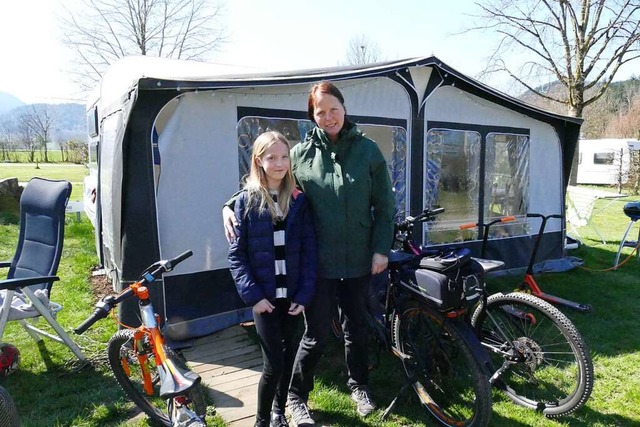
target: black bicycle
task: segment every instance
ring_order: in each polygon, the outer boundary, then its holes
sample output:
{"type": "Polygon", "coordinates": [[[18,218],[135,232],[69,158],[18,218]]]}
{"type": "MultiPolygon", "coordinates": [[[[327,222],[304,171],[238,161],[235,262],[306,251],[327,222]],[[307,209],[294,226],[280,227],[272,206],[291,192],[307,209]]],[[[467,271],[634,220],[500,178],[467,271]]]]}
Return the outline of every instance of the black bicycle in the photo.
{"type": "Polygon", "coordinates": [[[397,224],[395,236],[399,247],[391,251],[389,258],[389,278],[379,299],[374,298],[370,320],[374,340],[401,360],[406,376],[406,382],[382,415],[385,419],[405,391],[413,389],[424,408],[444,426],[488,426],[491,418],[492,406],[489,366],[491,362],[475,332],[465,320],[466,312],[482,294],[483,281],[482,277],[486,271],[501,266],[500,262],[480,262],[471,258],[468,251],[451,252],[445,256],[428,257],[419,250],[411,251],[410,233],[414,223],[431,219],[439,211],[426,211],[415,218],[409,218],[397,224]],[[424,266],[425,260],[431,268],[424,266]]]}

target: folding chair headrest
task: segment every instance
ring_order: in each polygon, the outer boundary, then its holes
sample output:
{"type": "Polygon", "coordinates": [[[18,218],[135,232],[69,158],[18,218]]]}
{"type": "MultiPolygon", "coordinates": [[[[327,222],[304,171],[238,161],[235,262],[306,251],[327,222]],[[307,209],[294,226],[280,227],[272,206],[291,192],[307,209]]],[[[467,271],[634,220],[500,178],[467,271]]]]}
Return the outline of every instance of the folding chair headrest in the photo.
{"type": "Polygon", "coordinates": [[[67,202],[71,192],[71,184],[67,181],[56,181],[39,178],[32,178],[25,187],[20,200],[21,218],[23,213],[29,213],[46,215],[54,217],[58,217],[64,215],[67,202]]]}

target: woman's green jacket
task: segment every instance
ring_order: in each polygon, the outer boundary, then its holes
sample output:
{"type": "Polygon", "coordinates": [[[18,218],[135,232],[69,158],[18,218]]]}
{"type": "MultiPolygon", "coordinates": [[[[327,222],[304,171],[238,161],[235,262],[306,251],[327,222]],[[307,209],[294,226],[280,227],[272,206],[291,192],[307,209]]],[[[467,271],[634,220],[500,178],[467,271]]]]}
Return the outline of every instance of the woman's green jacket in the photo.
{"type": "Polygon", "coordinates": [[[388,255],[393,239],[394,198],[386,162],[376,143],[367,137],[353,125],[341,131],[337,142],[330,142],[325,132],[317,127],[308,132],[304,140],[291,150],[292,171],[298,184],[307,197],[313,210],[318,244],[318,278],[351,278],[363,276],[370,272],[373,252],[388,255]]]}

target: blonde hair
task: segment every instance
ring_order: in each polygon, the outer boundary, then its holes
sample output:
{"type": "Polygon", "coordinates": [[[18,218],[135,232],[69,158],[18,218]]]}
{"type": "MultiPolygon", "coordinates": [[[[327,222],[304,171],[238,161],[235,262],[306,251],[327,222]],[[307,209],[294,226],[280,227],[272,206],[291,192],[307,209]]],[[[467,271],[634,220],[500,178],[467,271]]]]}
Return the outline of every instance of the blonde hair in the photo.
{"type": "MultiPolygon", "coordinates": [[[[275,144],[282,143],[286,145],[290,152],[290,143],[281,133],[274,131],[267,131],[258,136],[254,142],[252,151],[250,171],[246,179],[244,187],[248,193],[248,201],[245,216],[247,215],[248,211],[255,207],[260,211],[268,210],[274,222],[278,219],[279,215],[274,201],[268,189],[267,182],[267,178],[263,168],[257,162],[264,154],[266,150],[275,144]]],[[[292,174],[290,166],[281,183],[277,198],[277,202],[283,218],[287,216],[292,196],[295,189],[295,181],[292,174]]]]}

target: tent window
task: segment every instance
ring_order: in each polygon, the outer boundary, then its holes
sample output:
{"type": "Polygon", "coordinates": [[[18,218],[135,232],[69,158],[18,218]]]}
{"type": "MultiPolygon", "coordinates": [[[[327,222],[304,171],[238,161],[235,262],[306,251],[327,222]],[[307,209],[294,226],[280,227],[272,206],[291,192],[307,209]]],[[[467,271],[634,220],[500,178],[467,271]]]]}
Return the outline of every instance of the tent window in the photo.
{"type": "Polygon", "coordinates": [[[442,129],[433,128],[427,134],[427,142],[426,146],[427,156],[425,188],[425,202],[427,207],[445,207],[445,213],[439,216],[432,229],[427,231],[424,242],[437,243],[452,242],[458,240],[460,234],[459,225],[478,220],[479,177],[481,138],[480,133],[473,131],[442,129]]]}
{"type": "Polygon", "coordinates": [[[498,133],[489,133],[486,138],[485,173],[485,210],[484,215],[486,219],[502,216],[513,215],[517,216],[526,215],[528,206],[529,174],[529,137],[525,135],[518,135],[498,133]]]}
{"type": "MultiPolygon", "coordinates": [[[[478,238],[476,228],[470,236],[468,231],[463,233],[459,228],[461,224],[485,221],[501,216],[514,215],[521,218],[528,211],[529,171],[529,137],[525,135],[491,132],[486,134],[482,145],[482,135],[476,131],[432,128],[427,134],[427,158],[425,184],[425,205],[429,207],[445,207],[445,212],[430,229],[425,229],[424,241],[433,244],[456,242],[462,239],[478,238]],[[484,176],[479,175],[482,169],[484,176]]],[[[526,232],[525,224],[521,220],[509,224],[492,226],[491,234],[510,235],[519,235],[526,232]]]]}
{"type": "MultiPolygon", "coordinates": [[[[395,196],[398,215],[404,214],[406,207],[406,187],[407,166],[406,131],[403,127],[375,124],[358,123],[358,128],[377,143],[387,162],[395,196]]],[[[283,134],[293,146],[303,140],[306,133],[314,127],[312,121],[286,118],[277,118],[250,116],[245,116],[239,120],[237,127],[238,131],[239,176],[243,177],[249,172],[252,147],[254,141],[262,133],[266,131],[277,131],[283,134]]]]}

